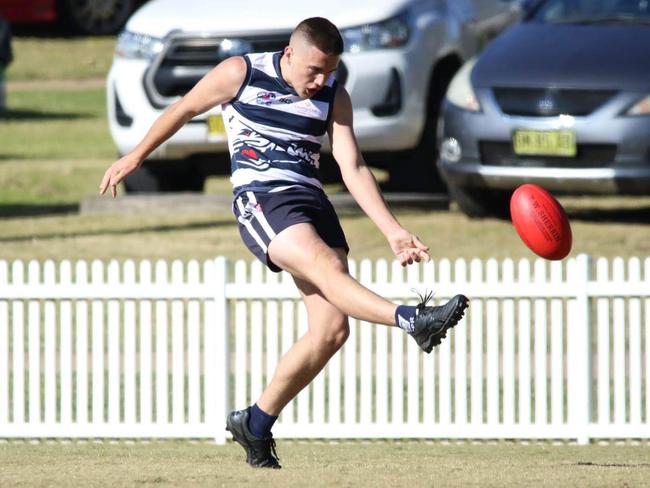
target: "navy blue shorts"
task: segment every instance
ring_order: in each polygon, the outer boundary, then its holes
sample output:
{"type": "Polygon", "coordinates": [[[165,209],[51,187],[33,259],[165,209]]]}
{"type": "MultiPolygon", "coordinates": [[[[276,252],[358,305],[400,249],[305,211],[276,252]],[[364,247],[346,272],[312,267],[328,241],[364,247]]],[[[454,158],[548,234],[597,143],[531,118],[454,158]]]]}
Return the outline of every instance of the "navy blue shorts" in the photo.
{"type": "Polygon", "coordinates": [[[277,192],[258,192],[246,191],[238,194],[233,203],[233,211],[238,221],[240,234],[245,244],[251,252],[274,272],[282,271],[268,257],[268,247],[273,238],[279,233],[290,226],[300,223],[308,223],[312,224],[323,241],[332,248],[344,248],[347,254],[349,247],[333,206],[323,191],[301,186],[296,186],[277,192]]]}

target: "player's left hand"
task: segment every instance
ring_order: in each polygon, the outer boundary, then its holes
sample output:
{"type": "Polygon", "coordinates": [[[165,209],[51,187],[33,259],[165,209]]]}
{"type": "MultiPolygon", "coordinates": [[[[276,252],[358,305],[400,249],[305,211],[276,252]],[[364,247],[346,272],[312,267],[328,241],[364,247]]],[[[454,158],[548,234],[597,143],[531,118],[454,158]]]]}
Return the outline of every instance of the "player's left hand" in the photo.
{"type": "Polygon", "coordinates": [[[412,234],[405,229],[402,230],[393,235],[389,236],[388,240],[392,250],[402,266],[416,262],[429,261],[430,257],[428,253],[429,248],[420,241],[418,237],[412,234]]]}

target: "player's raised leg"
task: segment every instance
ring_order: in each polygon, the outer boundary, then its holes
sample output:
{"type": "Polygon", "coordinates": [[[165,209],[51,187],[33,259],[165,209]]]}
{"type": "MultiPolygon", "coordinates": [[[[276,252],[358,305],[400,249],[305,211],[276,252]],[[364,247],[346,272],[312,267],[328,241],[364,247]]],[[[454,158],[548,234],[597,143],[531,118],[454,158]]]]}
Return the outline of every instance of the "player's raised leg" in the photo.
{"type": "Polygon", "coordinates": [[[446,335],[446,331],[461,320],[468,305],[468,299],[463,295],[457,295],[443,306],[426,306],[430,297],[423,298],[421,303],[416,306],[397,305],[369,290],[348,274],[347,266],[340,266],[340,256],[322,240],[311,224],[303,223],[286,228],[275,237],[268,247],[268,255],[273,263],[292,274],[296,278],[311,284],[318,289],[325,299],[344,314],[365,321],[400,327],[413,336],[420,347],[428,354],[446,335]]]}
{"type": "Polygon", "coordinates": [[[268,254],[272,262],[298,279],[315,286],[329,302],[344,314],[361,320],[395,326],[395,313],[397,305],[376,294],[356,281],[341,264],[340,256],[322,240],[312,225],[307,223],[301,223],[287,228],[278,234],[269,245],[268,254]]]}

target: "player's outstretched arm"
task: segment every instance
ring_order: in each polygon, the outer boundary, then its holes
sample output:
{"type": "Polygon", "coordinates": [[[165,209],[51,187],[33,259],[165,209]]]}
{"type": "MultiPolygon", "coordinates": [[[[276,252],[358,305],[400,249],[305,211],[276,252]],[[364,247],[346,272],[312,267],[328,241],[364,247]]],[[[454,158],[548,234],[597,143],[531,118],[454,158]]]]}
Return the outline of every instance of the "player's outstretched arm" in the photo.
{"type": "Polygon", "coordinates": [[[353,117],[352,106],[349,94],[343,87],[339,86],[337,90],[330,126],[328,131],[333,155],[341,169],[343,179],[348,189],[360,206],[386,237],[393,251],[402,265],[411,264],[415,261],[429,260],[428,249],[419,239],[401,226],[389,209],[380,191],[374,176],[367,166],[359,149],[353,129],[353,117]]]}
{"type": "Polygon", "coordinates": [[[127,176],[139,167],[148,155],[180,129],[187,122],[198,115],[216,106],[227,102],[235,97],[246,76],[246,63],[242,57],[232,57],[222,62],[205,75],[185,96],[170,106],[159,116],[141,142],[129,153],[117,161],[108,168],[99,186],[100,194],[104,194],[110,186],[113,198],[117,192],[117,185],[127,176]]]}

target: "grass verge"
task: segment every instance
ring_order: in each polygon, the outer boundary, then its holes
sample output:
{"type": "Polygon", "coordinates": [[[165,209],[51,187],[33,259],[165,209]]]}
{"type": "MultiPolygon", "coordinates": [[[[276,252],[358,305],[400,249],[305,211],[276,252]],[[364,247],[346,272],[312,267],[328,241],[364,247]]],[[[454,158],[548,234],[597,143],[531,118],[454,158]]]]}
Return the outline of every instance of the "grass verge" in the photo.
{"type": "Polygon", "coordinates": [[[147,444],[101,443],[42,443],[38,445],[9,443],[0,447],[3,465],[0,469],[0,484],[4,487],[54,487],[83,486],[87,487],[138,486],[280,486],[284,487],[323,486],[370,486],[374,487],[463,486],[488,487],[521,486],[645,486],[650,475],[647,446],[577,446],[537,443],[526,445],[505,442],[479,445],[414,442],[343,442],[338,444],[311,442],[278,442],[283,470],[252,469],[244,463],[244,452],[236,445],[216,446],[201,442],[153,441],[147,444]]]}
{"type": "MultiPolygon", "coordinates": [[[[4,217],[0,232],[0,259],[55,259],[103,259],[207,259],[221,254],[233,259],[252,257],[241,243],[233,217],[228,211],[197,214],[103,215],[76,215],[77,205],[72,201],[61,200],[56,203],[40,203],[17,202],[0,204],[0,214],[4,217]]],[[[494,219],[472,220],[455,211],[430,211],[400,210],[395,213],[403,225],[416,234],[429,246],[432,258],[531,258],[535,257],[523,244],[509,222],[494,219]]],[[[632,209],[628,215],[631,222],[607,221],[608,210],[581,210],[579,206],[569,212],[573,220],[574,245],[571,256],[584,252],[596,257],[631,256],[650,256],[650,224],[637,222],[650,213],[650,202],[645,209],[632,209]]],[[[360,212],[346,212],[341,219],[354,258],[393,258],[384,238],[371,221],[360,212]]],[[[94,194],[98,180],[89,177],[89,186],[79,190],[94,194]]],[[[618,211],[617,218],[627,215],[618,211]]]]}
{"type": "Polygon", "coordinates": [[[35,90],[10,92],[8,96],[7,110],[0,119],[3,129],[0,133],[0,164],[9,160],[25,162],[35,160],[51,160],[61,160],[95,159],[100,158],[113,159],[116,153],[115,148],[109,135],[105,103],[105,91],[100,88],[76,90],[35,90]]]}
{"type": "Polygon", "coordinates": [[[111,65],[116,38],[112,36],[100,37],[52,38],[15,37],[11,40],[14,56],[14,60],[7,70],[7,78],[8,82],[39,80],[81,80],[105,77],[111,65]]]}

